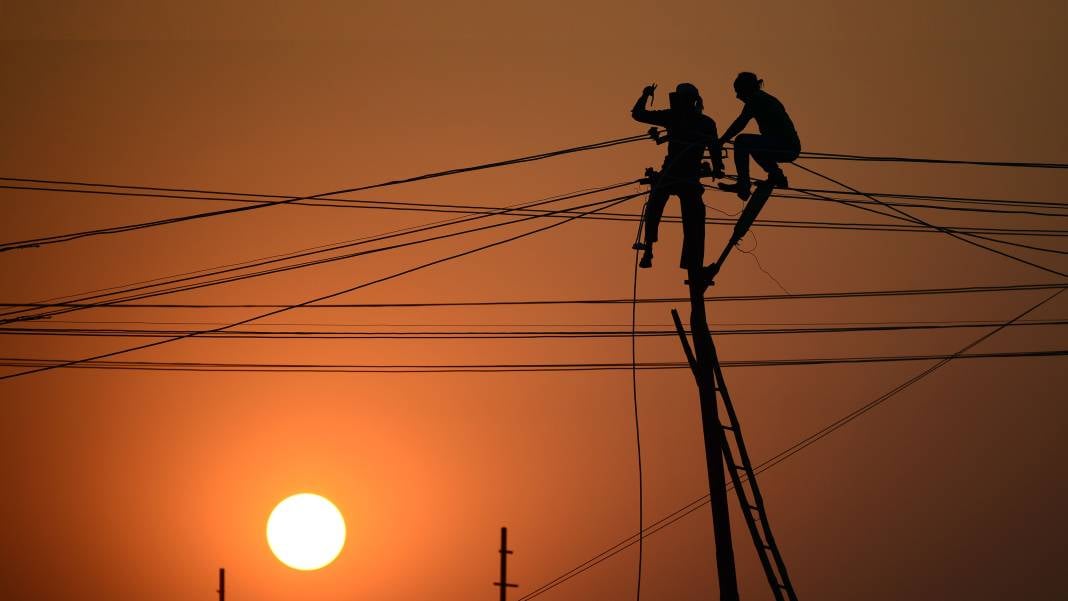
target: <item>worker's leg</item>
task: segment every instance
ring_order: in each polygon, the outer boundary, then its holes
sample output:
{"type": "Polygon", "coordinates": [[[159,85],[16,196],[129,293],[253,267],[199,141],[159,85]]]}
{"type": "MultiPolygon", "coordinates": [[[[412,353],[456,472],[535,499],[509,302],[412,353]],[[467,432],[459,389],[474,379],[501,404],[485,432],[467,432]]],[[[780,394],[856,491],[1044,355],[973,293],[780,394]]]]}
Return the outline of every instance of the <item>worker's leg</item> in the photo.
{"type": "Polygon", "coordinates": [[[658,239],[658,231],[663,212],[670,195],[670,192],[666,186],[659,186],[655,185],[650,191],[644,214],[644,241],[650,248],[658,239]]]}
{"type": "Polygon", "coordinates": [[[754,153],[760,151],[763,140],[762,136],[754,134],[740,134],[734,138],[734,160],[739,184],[744,182],[747,186],[750,180],[749,173],[749,156],[754,153]]]}
{"type": "Polygon", "coordinates": [[[768,182],[774,186],[783,188],[788,187],[788,182],[779,164],[794,161],[798,155],[798,150],[780,142],[763,136],[762,141],[765,147],[752,151],[753,160],[768,173],[768,182]]]}
{"type": "Polygon", "coordinates": [[[680,265],[683,269],[700,271],[703,267],[705,244],[705,224],[706,212],[702,197],[703,189],[699,184],[687,187],[679,192],[684,235],[680,265]]]}
{"type": "Polygon", "coordinates": [[[658,239],[658,231],[663,212],[670,194],[669,189],[665,186],[659,186],[654,183],[649,195],[644,212],[644,245],[634,247],[640,248],[644,251],[639,264],[643,269],[652,267],[653,251],[653,245],[658,239]]]}
{"type": "Polygon", "coordinates": [[[760,148],[761,136],[753,134],[742,134],[735,137],[734,142],[734,159],[737,176],[737,182],[730,184],[719,183],[718,187],[723,190],[736,193],[743,201],[748,199],[750,195],[749,156],[760,148]]]}

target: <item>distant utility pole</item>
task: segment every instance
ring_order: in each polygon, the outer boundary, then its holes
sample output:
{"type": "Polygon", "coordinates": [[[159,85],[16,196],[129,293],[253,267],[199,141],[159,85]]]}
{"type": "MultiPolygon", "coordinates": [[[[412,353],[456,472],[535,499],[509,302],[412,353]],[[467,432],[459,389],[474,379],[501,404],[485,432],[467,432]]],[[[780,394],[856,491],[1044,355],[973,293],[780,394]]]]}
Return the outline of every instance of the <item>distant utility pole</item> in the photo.
{"type": "Polygon", "coordinates": [[[501,554],[500,567],[500,578],[499,582],[493,582],[494,586],[500,587],[500,601],[506,601],[506,596],[507,588],[512,587],[518,587],[517,584],[507,583],[507,556],[514,553],[507,548],[507,528],[502,526],[501,531],[500,556],[501,554]]]}
{"type": "Polygon", "coordinates": [[[218,587],[217,592],[219,601],[225,601],[225,568],[219,568],[218,577],[218,587]]]}

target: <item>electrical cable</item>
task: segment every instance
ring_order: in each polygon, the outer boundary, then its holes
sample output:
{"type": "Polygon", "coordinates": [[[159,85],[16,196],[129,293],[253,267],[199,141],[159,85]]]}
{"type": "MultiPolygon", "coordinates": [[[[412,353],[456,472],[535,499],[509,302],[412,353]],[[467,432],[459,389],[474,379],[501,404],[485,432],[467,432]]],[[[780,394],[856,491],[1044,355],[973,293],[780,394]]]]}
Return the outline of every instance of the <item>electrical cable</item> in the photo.
{"type": "Polygon", "coordinates": [[[752,249],[748,250],[743,249],[740,245],[741,239],[736,246],[738,250],[754,259],[758,268],[774,282],[787,296],[791,296],[789,290],[785,288],[779,280],[766,269],[764,267],[755,253],[758,244],[758,240],[755,233],[750,230],[746,235],[753,237],[754,245],[752,249]]]}
{"type": "Polygon", "coordinates": [[[321,199],[325,197],[392,186],[476,171],[541,160],[562,155],[591,150],[601,149],[648,139],[647,134],[629,136],[573,147],[524,156],[506,160],[428,173],[410,177],[312,195],[294,197],[287,199],[187,215],[139,223],[57,235],[33,239],[0,243],[0,252],[18,249],[35,247],[99,235],[119,233],[199,219],[248,211],[266,207],[295,203],[299,201],[321,199]]]}
{"type": "MultiPolygon", "coordinates": [[[[796,167],[829,181],[856,193],[864,195],[883,206],[901,215],[899,218],[926,226],[937,230],[961,241],[1004,257],[1062,277],[1068,277],[1068,274],[1056,270],[988,246],[967,238],[965,232],[929,223],[906,212],[897,207],[887,206],[876,198],[865,194],[856,189],[828,176],[824,175],[794,161],[796,167]]],[[[864,210],[881,214],[889,217],[893,216],[860,206],[850,204],[850,201],[837,199],[838,202],[864,210]]]]}
{"type": "MultiPolygon", "coordinates": [[[[62,368],[73,368],[148,371],[228,372],[321,373],[480,373],[625,371],[633,368],[632,362],[608,362],[460,364],[361,364],[214,362],[146,361],[109,361],[78,359],[42,359],[19,357],[0,357],[0,367],[35,367],[39,371],[62,368]]],[[[747,360],[722,361],[720,366],[736,368],[762,368],[822,365],[852,365],[960,359],[1028,358],[1068,356],[1068,349],[975,353],[965,355],[945,354],[928,354],[747,360]]],[[[687,362],[670,361],[666,362],[644,362],[636,364],[638,370],[674,370],[691,369],[687,362]]],[[[0,377],[4,380],[21,374],[12,374],[0,377]]],[[[141,347],[113,353],[121,354],[141,347]]]]}
{"type": "MultiPolygon", "coordinates": [[[[941,295],[1007,292],[1056,289],[1068,287],[1068,282],[1051,284],[1021,284],[935,288],[895,289],[851,291],[834,291],[806,293],[749,295],[722,295],[706,297],[706,302],[734,302],[817,299],[839,299],[881,297],[941,295]]],[[[550,299],[433,302],[359,303],[334,303],[310,305],[301,309],[431,308],[509,306],[631,304],[632,298],[595,298],[590,299],[550,299]]],[[[108,304],[105,308],[206,309],[278,308],[287,305],[243,303],[200,303],[196,304],[123,302],[108,304]]],[[[68,307],[93,308],[97,305],[81,303],[0,303],[0,307],[18,307],[41,308],[68,307]]],[[[687,297],[653,297],[636,300],[640,304],[655,304],[687,302],[687,297]]]]}
{"type": "MultiPolygon", "coordinates": [[[[522,339],[600,339],[630,337],[672,337],[678,334],[672,329],[644,330],[517,330],[495,331],[465,330],[435,331],[431,330],[401,331],[302,330],[231,330],[198,336],[202,338],[223,339],[279,339],[330,340],[366,339],[387,340],[473,340],[522,339]]],[[[980,321],[959,323],[929,323],[890,325],[837,325],[788,328],[740,328],[711,330],[712,334],[721,336],[744,335],[799,335],[845,333],[868,333],[910,331],[928,331],[948,329],[971,329],[997,326],[995,322],[980,321]]],[[[163,337],[189,333],[192,330],[46,327],[30,328],[8,327],[0,329],[0,335],[28,336],[163,337]]],[[[1060,326],[1068,325],[1068,319],[1019,322],[1012,325],[1019,327],[1060,326]]],[[[202,323],[198,325],[223,325],[202,323]]]]}
{"type": "MultiPolygon", "coordinates": [[[[639,250],[635,248],[631,310],[631,334],[630,338],[631,354],[631,376],[635,433],[638,477],[638,495],[639,499],[638,512],[639,532],[644,531],[644,481],[642,457],[639,410],[638,385],[637,334],[637,307],[639,256],[639,250]]],[[[644,559],[644,542],[640,537],[638,553],[636,592],[636,601],[641,601],[641,584],[644,559]]],[[[639,222],[637,238],[640,238],[643,222],[639,222]]]]}
{"type": "MultiPolygon", "coordinates": [[[[956,353],[946,356],[933,366],[923,371],[891,390],[777,454],[754,468],[754,473],[758,475],[768,470],[848,424],[877,406],[892,398],[905,389],[929,375],[952,360],[966,358],[970,356],[962,354],[1002,330],[1011,325],[1061,294],[1064,290],[1058,290],[1053,294],[966,346],[956,353]]],[[[552,589],[614,556],[633,545],[637,539],[649,536],[677,522],[708,503],[709,495],[705,494],[655,522],[646,531],[633,534],[587,561],[542,585],[522,597],[517,601],[528,601],[552,589]]],[[[733,485],[727,484],[727,490],[733,489],[733,485]]]]}
{"type": "Polygon", "coordinates": [[[822,160],[877,162],[915,163],[949,165],[960,165],[994,167],[1051,169],[1068,169],[1068,164],[1063,163],[1041,162],[978,161],[972,160],[960,160],[908,157],[898,156],[878,156],[801,151],[800,156],[807,159],[822,160]]]}
{"type": "MultiPolygon", "coordinates": [[[[367,244],[481,219],[487,217],[483,215],[463,218],[341,243],[296,252],[251,262],[240,263],[233,267],[224,266],[210,270],[202,270],[187,276],[177,276],[164,280],[157,279],[119,289],[109,288],[99,294],[84,296],[75,300],[77,305],[31,315],[19,315],[29,310],[21,309],[0,314],[0,324],[46,318],[69,313],[86,308],[104,307],[116,303],[133,301],[248,279],[377,253],[421,244],[526,221],[533,217],[523,217],[504,222],[472,228],[371,249],[326,257],[249,273],[222,277],[211,280],[181,284],[213,276],[221,275],[279,262],[367,244]],[[127,295],[116,299],[106,300],[82,306],[85,301],[119,295],[127,295]],[[138,291],[162,286],[172,287],[134,294],[138,291]]],[[[592,194],[628,185],[633,182],[626,182],[605,187],[537,200],[530,204],[545,204],[592,194]]],[[[503,209],[495,215],[507,215],[510,209],[503,209]]],[[[581,209],[590,205],[581,205],[575,208],[581,209]]]]}
{"type": "MultiPolygon", "coordinates": [[[[203,334],[209,334],[239,326],[254,321],[282,313],[299,307],[339,296],[383,282],[391,280],[432,266],[476,253],[558,227],[574,219],[560,221],[494,242],[457,253],[410,268],[338,291],[283,308],[277,309],[216,328],[194,332],[88,357],[35,368],[26,371],[0,376],[0,380],[7,380],[19,377],[100,360],[135,351],[154,347],[203,334]]],[[[600,208],[589,209],[589,213],[614,206],[639,195],[635,194],[616,200],[600,201],[600,208]]]]}

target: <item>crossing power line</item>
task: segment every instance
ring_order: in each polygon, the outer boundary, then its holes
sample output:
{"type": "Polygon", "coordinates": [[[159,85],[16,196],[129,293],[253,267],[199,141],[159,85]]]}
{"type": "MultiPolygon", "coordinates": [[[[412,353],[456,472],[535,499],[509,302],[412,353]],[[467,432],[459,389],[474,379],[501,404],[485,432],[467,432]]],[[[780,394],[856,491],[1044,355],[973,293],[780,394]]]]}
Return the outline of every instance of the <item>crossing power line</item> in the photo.
{"type": "Polygon", "coordinates": [[[966,160],[943,159],[900,156],[881,156],[802,151],[799,156],[808,159],[815,159],[845,161],[911,163],[989,167],[1045,169],[1063,170],[1068,168],[1068,164],[1051,162],[1023,162],[1001,161],[966,160]]]}
{"type": "MultiPolygon", "coordinates": [[[[782,294],[716,295],[706,297],[706,302],[732,302],[831,299],[995,293],[1068,288],[1068,282],[1054,283],[962,286],[958,287],[834,291],[782,294]]],[[[665,304],[687,302],[686,297],[651,297],[633,300],[629,298],[532,299],[528,300],[491,300],[415,302],[347,303],[323,303],[308,305],[301,309],[432,308],[523,306],[546,305],[628,305],[634,302],[641,304],[665,304]]],[[[253,303],[157,303],[117,302],[108,304],[105,308],[205,309],[279,308],[288,305],[253,303]]],[[[95,308],[96,304],[73,302],[34,303],[0,302],[0,307],[51,308],[95,308]]]]}
{"type": "MultiPolygon", "coordinates": [[[[27,316],[25,307],[0,314],[0,324],[29,319],[39,319],[73,312],[84,308],[106,306],[118,302],[127,302],[253,278],[318,265],[419,245],[527,221],[534,217],[522,217],[489,225],[470,228],[369,249],[322,257],[326,253],[342,250],[483,219],[487,214],[435,223],[415,228],[407,228],[376,236],[362,238],[247,262],[221,266],[217,268],[139,282],[123,287],[110,288],[69,300],[84,305],[88,301],[102,300],[84,306],[60,308],[27,316]],[[305,262],[274,267],[251,273],[239,273],[249,269],[314,256],[305,262]],[[203,278],[221,275],[225,276],[208,281],[203,278]]],[[[527,205],[540,205],[589,195],[630,185],[633,181],[533,201],[527,205]]],[[[586,208],[603,202],[624,201],[640,195],[636,193],[570,208],[576,211],[574,218],[581,216],[586,208]]],[[[508,216],[511,209],[503,209],[493,214],[508,216]]]]}
{"type": "MultiPolygon", "coordinates": [[[[973,356],[965,353],[1001,331],[1017,322],[1060,295],[1064,290],[1058,290],[1009,320],[965,346],[955,353],[942,357],[934,364],[876,398],[864,404],[783,450],[759,464],[753,470],[755,475],[759,475],[781,463],[883,404],[952,361],[973,356]]],[[[646,528],[624,538],[614,545],[541,585],[522,597],[517,601],[529,601],[549,591],[615,556],[646,538],[676,523],[709,503],[711,494],[705,494],[652,523],[646,528]]],[[[729,491],[734,486],[729,482],[726,487],[729,491]]]]}
{"type": "MultiPolygon", "coordinates": [[[[434,340],[555,339],[585,339],[675,337],[678,333],[673,329],[601,330],[578,329],[530,330],[422,330],[408,331],[388,330],[384,331],[364,330],[254,330],[240,329],[200,335],[201,338],[246,339],[280,339],[327,340],[350,339],[434,340]]],[[[712,329],[711,334],[719,336],[750,335],[801,335],[847,333],[866,333],[987,328],[997,326],[999,322],[977,321],[978,322],[914,323],[891,325],[846,325],[763,328],[742,328],[712,329]]],[[[191,333],[198,330],[182,329],[153,329],[62,327],[0,327],[0,335],[39,336],[116,337],[165,337],[191,333]]],[[[1017,321],[1012,327],[1068,326],[1068,320],[1017,321]]]]}
{"type": "MultiPolygon", "coordinates": [[[[1042,217],[1068,217],[1068,213],[1030,210],[1024,209],[1068,209],[1067,203],[874,192],[861,194],[848,191],[800,188],[793,188],[798,192],[814,194],[803,195],[779,191],[772,196],[797,200],[823,202],[833,201],[817,195],[828,194],[862,196],[942,203],[973,204],[1017,207],[1010,209],[996,209],[928,204],[883,202],[890,206],[974,213],[986,213],[1004,215],[1026,215],[1042,217]]],[[[485,214],[500,210],[495,207],[465,204],[330,198],[298,201],[294,205],[369,210],[406,211],[469,214],[485,214]]],[[[147,192],[6,185],[0,188],[5,189],[48,192],[175,199],[263,204],[257,197],[285,199],[288,195],[226,192],[236,197],[210,196],[196,196],[147,192]],[[239,198],[235,196],[249,196],[257,198],[239,198]]],[[[876,228],[882,224],[805,220],[783,220],[760,225],[766,227],[810,227],[821,226],[828,229],[876,228]]],[[[1005,235],[1066,235],[1062,230],[1036,230],[1025,228],[995,228],[990,232],[1005,235]]],[[[605,213],[587,217],[594,220],[635,221],[640,215],[629,213],[605,213]]],[[[69,237],[65,241],[93,235],[96,229],[62,235],[69,237]]],[[[117,184],[104,184],[81,182],[68,182],[77,186],[121,186],[117,184]]],[[[925,228],[898,228],[883,231],[931,231],[925,228]]],[[[720,225],[725,223],[722,219],[708,218],[706,223],[720,225]]],[[[18,178],[0,178],[0,181],[52,181],[48,180],[22,180],[18,178]]],[[[182,191],[182,188],[149,188],[153,189],[182,191]]],[[[17,243],[34,246],[32,239],[17,243]]],[[[856,204],[875,204],[870,201],[857,200],[856,204]]],[[[718,188],[706,186],[710,190],[720,194],[718,188]]],[[[964,226],[952,226],[957,229],[969,229],[964,226]]],[[[142,187],[132,186],[135,190],[142,187]]]]}
{"type": "Polygon", "coordinates": [[[612,147],[648,139],[645,134],[629,136],[504,160],[428,173],[410,177],[312,195],[292,197],[287,199],[266,201],[257,204],[186,215],[164,219],[73,233],[5,243],[0,243],[0,252],[25,248],[30,248],[93,236],[119,233],[206,218],[243,212],[268,207],[289,204],[305,200],[314,200],[336,195],[382,188],[465,173],[542,160],[563,155],[612,147]]]}
{"type": "MultiPolygon", "coordinates": [[[[556,222],[496,241],[456,253],[381,277],[358,284],[335,292],[309,299],[300,303],[277,309],[222,326],[193,332],[79,359],[48,365],[35,367],[24,371],[0,376],[0,380],[6,380],[66,367],[102,360],[136,351],[155,347],[200,335],[218,332],[276,315],[303,306],[327,300],[387,281],[391,280],[443,263],[471,255],[552,229],[568,223],[574,218],[556,222]]],[[[593,203],[593,207],[586,210],[590,212],[613,207],[637,195],[630,195],[621,198],[593,203]]],[[[515,222],[526,220],[532,218],[523,218],[515,222]]]]}
{"type": "MultiPolygon", "coordinates": [[[[983,238],[970,232],[929,223],[897,207],[887,206],[878,199],[872,196],[867,196],[872,200],[889,209],[898,215],[881,212],[854,204],[846,200],[839,199],[835,201],[863,210],[880,214],[884,216],[907,221],[937,230],[961,241],[987,251],[1061,277],[1068,277],[1068,274],[1039,264],[1010,253],[985,245],[970,238],[974,237],[983,238]]],[[[837,180],[795,162],[794,166],[859,194],[863,193],[837,180]]]]}
{"type": "MultiPolygon", "coordinates": [[[[635,366],[640,370],[665,370],[690,369],[687,362],[609,362],[458,364],[361,364],[213,362],[140,361],[41,359],[10,357],[0,357],[0,367],[30,367],[39,370],[65,368],[103,369],[145,371],[234,372],[392,373],[461,373],[528,372],[611,371],[631,370],[635,366]]],[[[1021,358],[1054,357],[1068,355],[1068,349],[978,353],[957,355],[951,354],[927,354],[748,360],[721,361],[722,367],[747,368],[790,367],[820,365],[845,365],[962,359],[1021,358]]]]}

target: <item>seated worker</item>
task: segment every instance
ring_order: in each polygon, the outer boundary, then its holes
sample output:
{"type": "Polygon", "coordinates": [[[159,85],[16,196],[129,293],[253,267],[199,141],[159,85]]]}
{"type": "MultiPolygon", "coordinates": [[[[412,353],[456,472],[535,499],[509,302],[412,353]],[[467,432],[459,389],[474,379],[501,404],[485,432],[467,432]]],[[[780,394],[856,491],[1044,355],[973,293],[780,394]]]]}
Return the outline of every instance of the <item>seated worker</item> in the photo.
{"type": "Polygon", "coordinates": [[[720,140],[721,144],[727,142],[744,129],[751,119],[756,119],[761,134],[739,134],[734,142],[734,157],[737,174],[737,182],[733,184],[718,184],[721,189],[736,193],[743,201],[750,197],[749,156],[768,173],[767,181],[773,186],[783,188],[788,187],[788,181],[778,164],[795,161],[801,150],[799,137],[793,123],[781,102],[773,96],[762,90],[763,81],[753,73],[741,72],[734,81],[735,96],[745,104],[740,115],[731,125],[720,140]]]}
{"type": "Polygon", "coordinates": [[[660,173],[651,183],[651,188],[644,215],[644,243],[635,244],[635,248],[644,250],[640,263],[641,268],[651,268],[653,255],[653,244],[657,241],[659,224],[668,198],[673,194],[680,198],[684,237],[680,266],[684,269],[701,269],[703,265],[705,228],[705,207],[702,200],[703,187],[700,181],[702,159],[706,148],[710,151],[713,164],[713,177],[723,177],[723,165],[715,121],[702,113],[703,103],[697,88],[690,83],[680,83],[674,92],[669,94],[669,110],[648,110],[645,105],[656,89],[655,84],[646,87],[632,109],[631,115],[636,121],[663,127],[667,130],[668,150],[660,173]]]}

